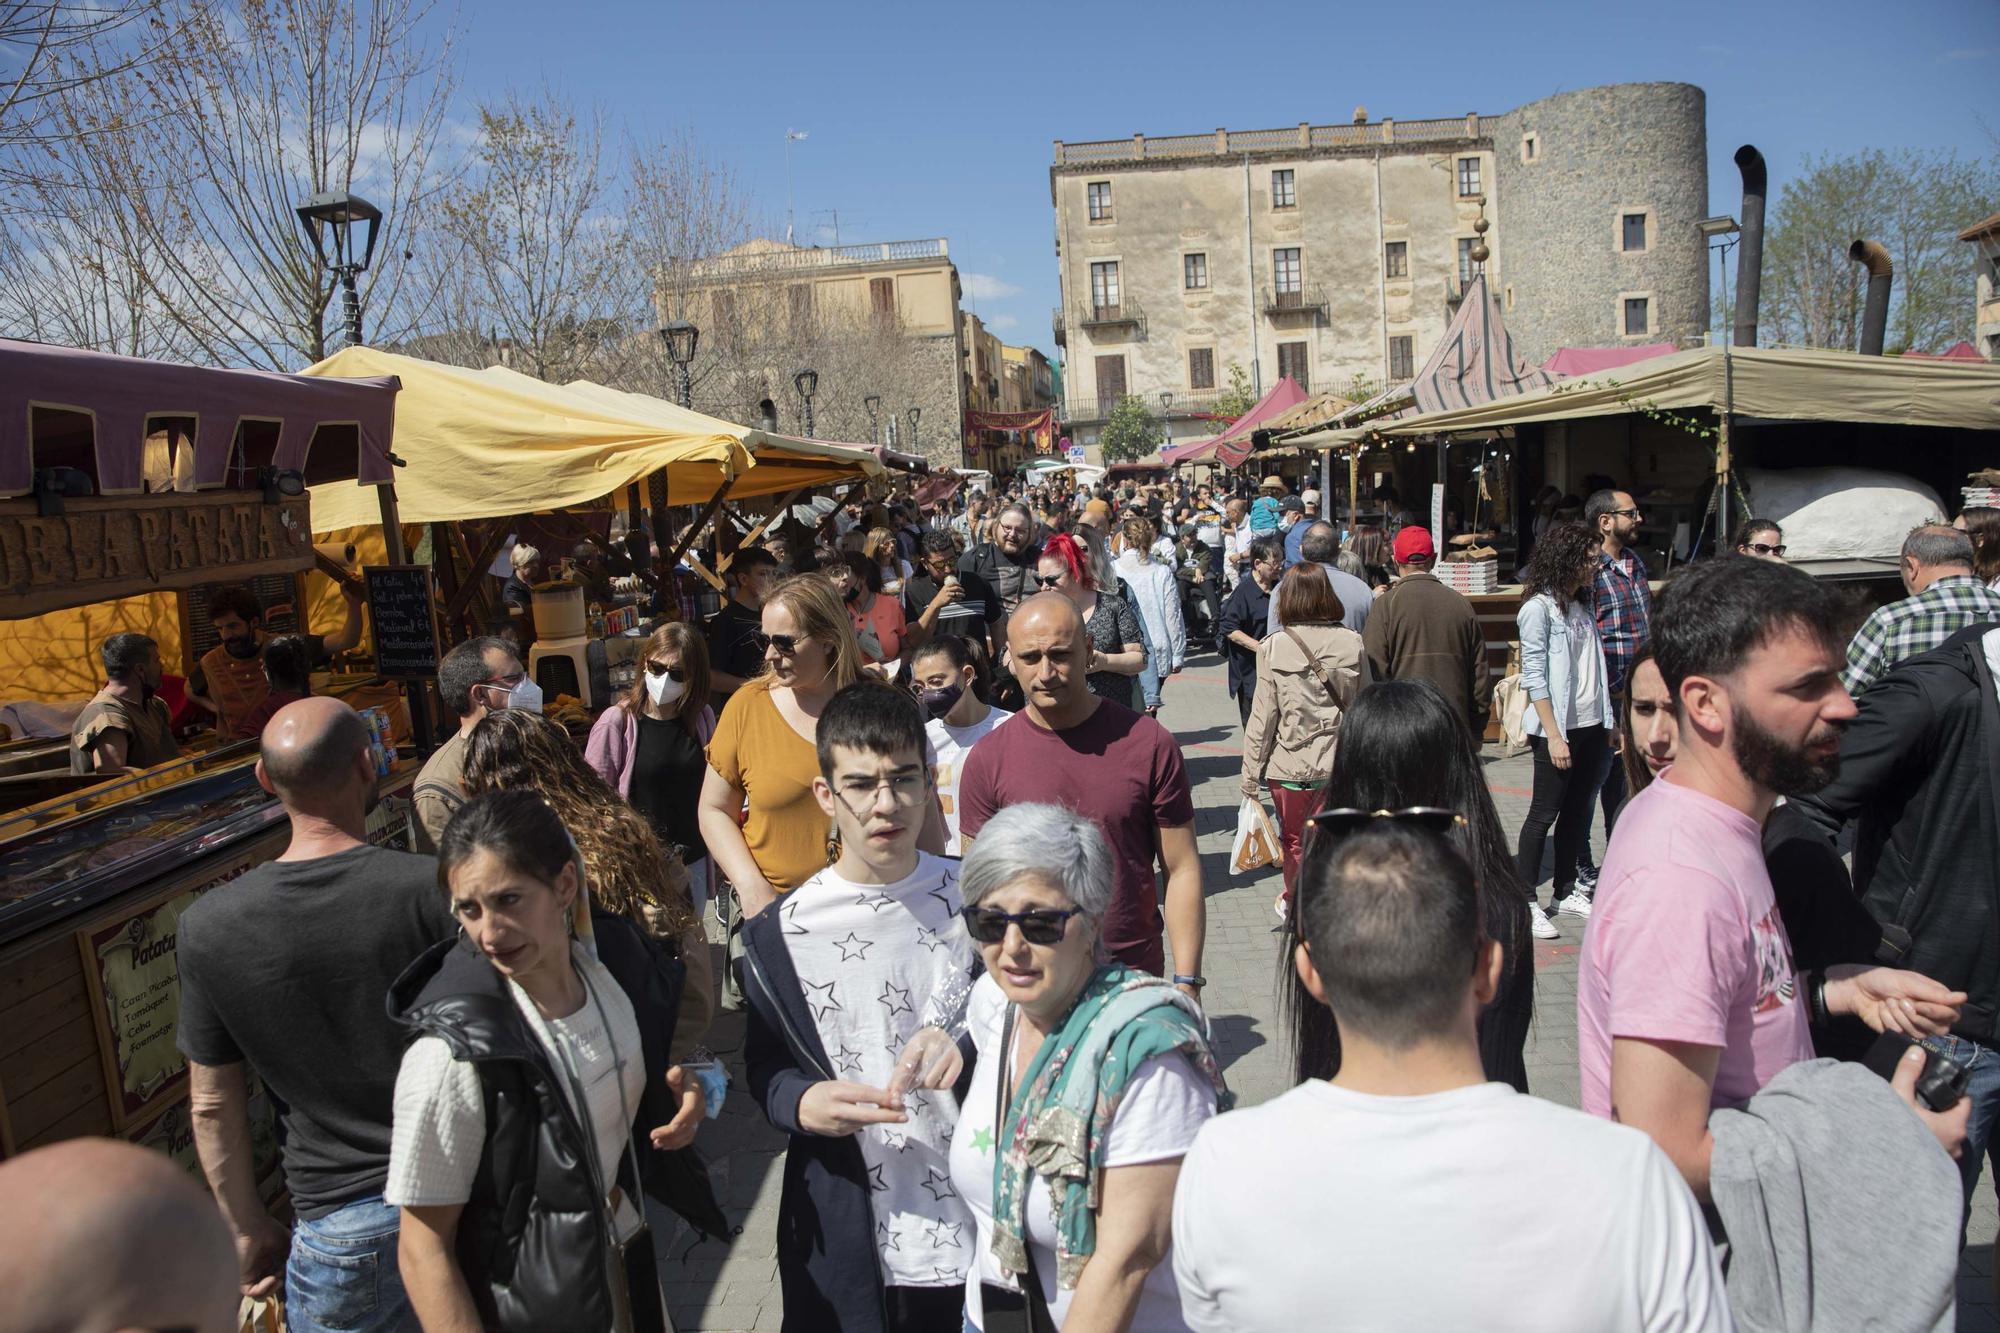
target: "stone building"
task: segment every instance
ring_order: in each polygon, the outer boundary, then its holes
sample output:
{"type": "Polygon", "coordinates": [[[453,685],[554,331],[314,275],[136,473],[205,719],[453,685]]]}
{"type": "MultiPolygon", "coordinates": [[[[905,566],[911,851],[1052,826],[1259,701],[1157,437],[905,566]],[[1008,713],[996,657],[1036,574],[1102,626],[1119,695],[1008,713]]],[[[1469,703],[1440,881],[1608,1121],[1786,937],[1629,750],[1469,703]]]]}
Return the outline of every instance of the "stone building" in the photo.
{"type": "MultiPolygon", "coordinates": [[[[887,443],[949,466],[960,462],[961,427],[970,388],[967,335],[977,337],[977,324],[966,324],[960,280],[944,238],[817,248],[759,238],[663,278],[658,298],[662,319],[685,318],[702,329],[693,394],[695,407],[735,421],[755,422],[758,399],[771,398],[785,430],[800,429],[804,417],[793,379],[800,368],[815,370],[814,433],[821,438],[863,443],[887,443]]],[[[998,341],[990,338],[997,383],[998,341]]]]}
{"type": "Polygon", "coordinates": [[[1995,214],[1959,232],[1959,240],[1972,243],[1975,248],[1975,268],[1973,296],[1975,308],[1975,347],[1987,360],[2000,360],[2000,214],[1995,214]]]}
{"type": "Polygon", "coordinates": [[[1205,413],[1239,366],[1256,393],[1288,375],[1312,391],[1362,392],[1411,378],[1430,353],[1478,266],[1471,256],[1482,211],[1488,221],[1486,273],[1522,350],[1537,362],[1561,347],[1695,340],[1708,325],[1708,268],[1696,222],[1708,212],[1704,93],[1688,84],[1627,84],[1559,94],[1506,113],[1413,121],[1373,120],[1359,107],[1350,123],[1056,145],[1050,176],[1062,301],[1054,313],[1055,340],[1068,353],[1064,415],[1074,438],[1087,443],[1119,396],[1138,393],[1151,408],[1162,400],[1174,441],[1213,433],[1205,413]]]}

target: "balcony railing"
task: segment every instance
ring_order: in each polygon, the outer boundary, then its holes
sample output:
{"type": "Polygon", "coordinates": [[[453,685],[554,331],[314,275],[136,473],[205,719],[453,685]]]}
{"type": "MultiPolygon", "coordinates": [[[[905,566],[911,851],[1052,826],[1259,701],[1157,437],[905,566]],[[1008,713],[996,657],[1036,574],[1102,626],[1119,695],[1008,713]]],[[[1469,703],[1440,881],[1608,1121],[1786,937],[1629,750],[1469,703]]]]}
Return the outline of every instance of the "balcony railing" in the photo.
{"type": "Polygon", "coordinates": [[[1306,316],[1317,320],[1325,318],[1329,307],[1328,297],[1323,286],[1315,284],[1297,288],[1285,289],[1264,288],[1262,292],[1261,306],[1267,317],[1276,318],[1306,316]]]}
{"type": "Polygon", "coordinates": [[[1083,304],[1078,307],[1074,321],[1078,327],[1089,332],[1122,328],[1128,328],[1142,334],[1146,326],[1145,315],[1138,303],[1129,298],[1117,304],[1083,304]]]}
{"type": "Polygon", "coordinates": [[[1110,162],[1240,156],[1245,153],[1370,146],[1381,144],[1476,140],[1490,133],[1478,112],[1459,117],[1398,122],[1394,120],[1316,126],[1305,123],[1281,129],[1238,131],[1218,130],[1211,133],[1150,138],[1142,134],[1119,140],[1080,142],[1054,141],[1055,165],[1091,165],[1110,162]]]}
{"type": "MultiPolygon", "coordinates": [[[[1070,395],[1063,409],[1063,421],[1075,423],[1086,423],[1104,420],[1122,397],[1137,397],[1145,406],[1149,414],[1158,419],[1163,412],[1158,390],[1103,399],[1070,395]]],[[[1175,390],[1164,410],[1168,418],[1178,421],[1210,414],[1220,395],[1219,391],[1184,392],[1175,390]]]]}
{"type": "Polygon", "coordinates": [[[1054,341],[1056,345],[1063,347],[1067,346],[1065,313],[1059,305],[1052,310],[1052,324],[1054,341]]]}
{"type": "Polygon", "coordinates": [[[800,270],[874,264],[897,264],[949,258],[947,238],[926,239],[825,247],[804,247],[720,256],[691,265],[691,274],[696,280],[750,273],[800,270]]]}

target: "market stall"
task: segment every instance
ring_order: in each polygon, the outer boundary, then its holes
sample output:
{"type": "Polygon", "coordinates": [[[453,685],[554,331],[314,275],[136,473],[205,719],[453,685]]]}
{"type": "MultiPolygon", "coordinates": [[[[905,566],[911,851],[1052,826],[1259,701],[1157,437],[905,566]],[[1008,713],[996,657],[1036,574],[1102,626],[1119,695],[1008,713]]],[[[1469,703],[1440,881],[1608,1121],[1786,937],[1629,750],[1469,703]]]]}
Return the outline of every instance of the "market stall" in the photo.
{"type": "MultiPolygon", "coordinates": [[[[137,630],[163,607],[177,607],[183,644],[173,660],[186,663],[190,605],[206,586],[256,579],[293,586],[315,563],[311,490],[344,496],[375,516],[391,512],[396,379],[382,376],[336,383],[275,374],[204,369],[0,340],[0,579],[9,633],[8,715],[22,723],[66,714],[21,688],[46,673],[86,699],[103,681],[94,659],[99,640],[65,619],[110,604],[127,608],[111,624],[137,630]]],[[[104,1133],[159,1147],[193,1166],[184,1065],[173,1043],[179,995],[174,923],[198,895],[278,853],[288,836],[283,810],[255,779],[255,745],[185,736],[180,757],[138,772],[69,775],[67,733],[13,745],[0,785],[46,797],[0,814],[0,1152],[10,1155],[59,1138],[104,1133]]],[[[371,818],[371,836],[393,841],[414,761],[395,767],[383,754],[385,799],[371,818]]],[[[274,1121],[266,1098],[252,1100],[262,1179],[275,1161],[274,1121]]],[[[321,676],[316,690],[343,683],[321,676]]]]}

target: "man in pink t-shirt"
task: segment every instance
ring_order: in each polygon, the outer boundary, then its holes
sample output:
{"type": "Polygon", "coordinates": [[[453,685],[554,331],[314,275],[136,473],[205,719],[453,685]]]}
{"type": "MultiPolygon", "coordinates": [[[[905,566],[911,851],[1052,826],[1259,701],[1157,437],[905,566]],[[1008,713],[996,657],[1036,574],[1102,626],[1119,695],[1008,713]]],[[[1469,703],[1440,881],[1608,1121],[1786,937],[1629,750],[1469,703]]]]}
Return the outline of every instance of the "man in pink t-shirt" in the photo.
{"type": "MultiPolygon", "coordinates": [[[[1663,594],[1654,619],[1654,654],[1679,718],[1675,764],[1624,810],[1608,847],[1578,977],[1578,1040],[1584,1110],[1642,1128],[1665,1150],[1699,1198],[1709,1199],[1710,1109],[1745,1103],[1786,1066],[1813,1057],[1808,1010],[1857,1016],[1878,1031],[1947,1032],[1966,996],[1913,972],[1848,964],[1798,977],[1762,853],[1760,830],[1779,796],[1818,791],[1837,773],[1841,732],[1857,711],[1840,681],[1844,648],[1832,630],[1843,618],[1837,595],[1798,570],[1769,561],[1731,557],[1690,568],[1663,594]]],[[[1949,1149],[1963,1139],[1968,1103],[1937,1116],[1904,1096],[1949,1149]]]]}

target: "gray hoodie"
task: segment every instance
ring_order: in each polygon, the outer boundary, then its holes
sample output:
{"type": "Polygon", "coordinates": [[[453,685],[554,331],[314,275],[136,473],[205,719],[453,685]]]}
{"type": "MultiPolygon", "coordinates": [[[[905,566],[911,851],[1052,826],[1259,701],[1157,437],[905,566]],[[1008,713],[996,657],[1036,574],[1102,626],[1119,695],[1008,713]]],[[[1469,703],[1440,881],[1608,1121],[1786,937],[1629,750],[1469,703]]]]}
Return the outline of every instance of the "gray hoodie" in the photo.
{"type": "Polygon", "coordinates": [[[1862,1065],[1818,1058],[1783,1070],[1741,1109],[1712,1112],[1711,1195],[1728,1233],[1727,1294],[1734,1320],[1741,1333],[1805,1333],[1809,1330],[1950,1330],[1953,1326],[1962,1199],[1959,1172],[1928,1129],[1881,1078],[1862,1065]]]}

